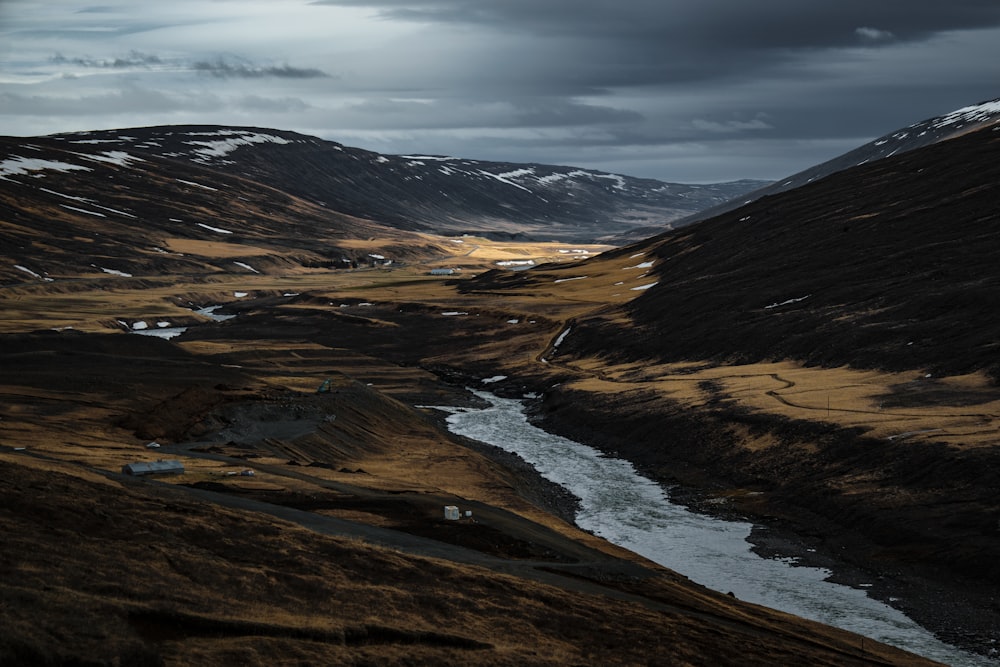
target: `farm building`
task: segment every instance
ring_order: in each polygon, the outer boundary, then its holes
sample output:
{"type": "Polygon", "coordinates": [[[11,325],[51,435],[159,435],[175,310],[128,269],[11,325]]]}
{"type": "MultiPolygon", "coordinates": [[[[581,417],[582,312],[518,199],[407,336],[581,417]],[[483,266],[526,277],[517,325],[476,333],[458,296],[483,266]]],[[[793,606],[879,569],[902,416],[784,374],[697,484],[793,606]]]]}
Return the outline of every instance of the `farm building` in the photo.
{"type": "Polygon", "coordinates": [[[456,274],[456,270],[451,268],[436,268],[429,271],[430,275],[444,276],[448,276],[456,274]]]}
{"type": "Polygon", "coordinates": [[[165,460],[161,459],[153,462],[135,462],[127,464],[122,467],[122,473],[135,476],[153,475],[162,474],[184,474],[184,469],[183,465],[180,461],[174,460],[165,460]]]}

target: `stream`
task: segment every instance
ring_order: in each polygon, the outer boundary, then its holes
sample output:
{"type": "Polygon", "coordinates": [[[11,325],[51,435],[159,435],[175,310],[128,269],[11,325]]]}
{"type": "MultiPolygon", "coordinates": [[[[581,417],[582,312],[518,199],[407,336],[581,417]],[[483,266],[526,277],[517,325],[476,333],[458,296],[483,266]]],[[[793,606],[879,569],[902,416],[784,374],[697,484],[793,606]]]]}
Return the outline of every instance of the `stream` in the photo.
{"type": "Polygon", "coordinates": [[[767,559],[753,553],[748,538],[753,524],[723,520],[692,512],[671,502],[663,487],[639,474],[628,461],[607,457],[595,449],[544,431],[528,423],[521,400],[500,398],[484,391],[472,392],[491,404],[485,409],[435,406],[449,413],[447,420],[451,431],[519,455],[544,477],[566,488],[582,501],[576,520],[578,526],[682,574],[696,582],[722,592],[731,592],[741,599],[842,628],[953,666],[995,666],[999,663],[943,643],[899,611],[872,598],[860,590],[826,581],[831,572],[820,568],[797,566],[792,559],[767,559]]]}

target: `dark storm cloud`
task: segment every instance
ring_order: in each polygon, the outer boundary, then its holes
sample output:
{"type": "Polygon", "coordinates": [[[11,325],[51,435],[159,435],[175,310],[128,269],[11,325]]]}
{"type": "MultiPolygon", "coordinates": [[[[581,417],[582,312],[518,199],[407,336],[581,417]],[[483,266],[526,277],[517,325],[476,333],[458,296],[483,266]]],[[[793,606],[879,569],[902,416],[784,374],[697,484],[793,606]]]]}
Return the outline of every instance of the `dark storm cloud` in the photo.
{"type": "Polygon", "coordinates": [[[162,60],[158,56],[137,51],[131,51],[127,56],[111,58],[74,57],[70,58],[58,53],[50,59],[55,64],[71,64],[87,68],[122,69],[140,67],[147,67],[162,64],[162,60]]]}
{"type": "Polygon", "coordinates": [[[27,136],[60,131],[169,123],[233,123],[293,130],[388,153],[450,154],[473,158],[577,165],[674,181],[701,182],[741,178],[782,178],[909,124],[1000,95],[1000,3],[995,0],[655,0],[316,0],[137,3],[124,0],[62,0],[58,3],[0,0],[0,109],[7,131],[27,136]]]}
{"type": "Polygon", "coordinates": [[[241,62],[234,63],[221,59],[211,61],[201,61],[193,63],[193,70],[221,78],[249,78],[247,79],[270,77],[297,79],[322,78],[329,78],[330,75],[320,70],[312,68],[298,68],[287,65],[275,66],[258,66],[241,62]]]}
{"type": "Polygon", "coordinates": [[[576,41],[579,67],[591,86],[653,85],[659,83],[723,78],[758,68],[794,61],[800,52],[925,40],[946,31],[1000,26],[1000,4],[993,0],[958,0],[943,6],[939,0],[840,0],[836,2],[809,2],[802,0],[701,0],[697,1],[635,0],[622,2],[575,0],[507,0],[499,3],[492,0],[322,0],[316,3],[377,8],[385,19],[434,24],[475,26],[510,35],[554,37],[576,41]]]}

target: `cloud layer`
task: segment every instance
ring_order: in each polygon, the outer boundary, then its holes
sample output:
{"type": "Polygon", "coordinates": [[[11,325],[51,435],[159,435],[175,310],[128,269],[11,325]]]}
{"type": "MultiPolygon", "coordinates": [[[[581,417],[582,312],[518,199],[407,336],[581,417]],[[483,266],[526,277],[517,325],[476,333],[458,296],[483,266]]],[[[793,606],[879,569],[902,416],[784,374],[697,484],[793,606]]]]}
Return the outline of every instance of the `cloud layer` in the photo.
{"type": "Polygon", "coordinates": [[[74,0],[47,3],[7,0],[0,4],[0,122],[4,134],[23,135],[172,123],[210,123],[290,129],[388,153],[439,153],[484,159],[569,164],[686,183],[745,178],[777,179],[848,150],[880,134],[959,107],[1000,96],[1000,3],[988,1],[858,0],[825,3],[796,0],[502,0],[356,0],[135,3],[113,0],[97,6],[74,0]]]}

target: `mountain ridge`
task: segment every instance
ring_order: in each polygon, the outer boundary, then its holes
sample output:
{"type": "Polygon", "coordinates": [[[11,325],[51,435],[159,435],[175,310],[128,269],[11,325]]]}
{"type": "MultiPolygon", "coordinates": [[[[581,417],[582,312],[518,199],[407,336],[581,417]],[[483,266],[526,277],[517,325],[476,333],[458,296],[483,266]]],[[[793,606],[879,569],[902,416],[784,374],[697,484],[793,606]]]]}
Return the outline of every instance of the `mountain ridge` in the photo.
{"type": "Polygon", "coordinates": [[[55,135],[48,138],[68,143],[101,145],[123,151],[133,150],[196,163],[259,181],[336,211],[405,229],[444,234],[475,234],[489,237],[520,236],[534,240],[556,239],[571,242],[600,242],[640,225],[665,228],[671,221],[760,187],[761,181],[746,180],[706,185],[685,185],[566,166],[496,162],[432,155],[385,155],[289,131],[211,126],[165,126],[55,135]]]}

